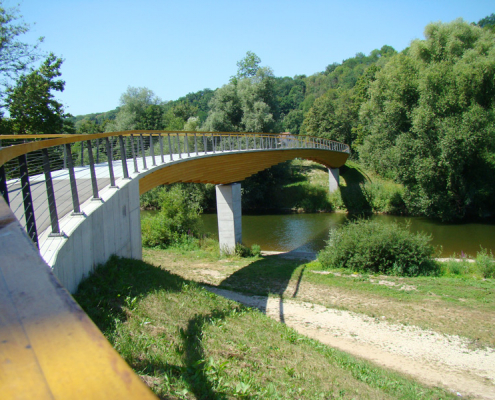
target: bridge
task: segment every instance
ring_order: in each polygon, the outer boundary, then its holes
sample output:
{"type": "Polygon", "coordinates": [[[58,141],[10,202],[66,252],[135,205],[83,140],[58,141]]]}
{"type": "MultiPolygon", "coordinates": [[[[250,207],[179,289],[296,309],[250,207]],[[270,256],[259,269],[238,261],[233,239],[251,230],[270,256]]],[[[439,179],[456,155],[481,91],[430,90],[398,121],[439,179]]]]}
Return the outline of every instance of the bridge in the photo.
{"type": "Polygon", "coordinates": [[[298,157],[315,161],[329,168],[329,184],[332,191],[338,184],[338,168],[344,165],[349,155],[349,146],[320,138],[281,134],[216,132],[126,131],[122,132],[88,135],[0,136],[0,203],[0,333],[0,390],[13,399],[21,386],[26,398],[64,397],[77,398],[115,397],[124,398],[153,398],[149,391],[112,348],[67,292],[74,292],[82,279],[90,274],[96,265],[106,262],[112,254],[141,259],[141,242],[139,196],[157,186],[177,182],[212,183],[216,186],[220,247],[229,252],[241,238],[240,182],[247,177],[279,163],[298,157]]]}

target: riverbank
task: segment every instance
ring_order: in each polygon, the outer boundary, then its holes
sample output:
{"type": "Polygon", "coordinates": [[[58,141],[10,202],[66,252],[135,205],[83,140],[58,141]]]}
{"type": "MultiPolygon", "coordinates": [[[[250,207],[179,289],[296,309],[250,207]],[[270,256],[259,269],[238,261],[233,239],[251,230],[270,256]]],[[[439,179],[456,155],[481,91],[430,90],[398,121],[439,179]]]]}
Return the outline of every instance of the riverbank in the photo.
{"type": "Polygon", "coordinates": [[[425,384],[439,384],[462,395],[471,395],[477,398],[495,398],[495,373],[492,369],[495,343],[492,333],[495,325],[495,281],[464,278],[405,278],[348,274],[336,270],[322,275],[316,265],[307,260],[273,255],[247,260],[219,260],[204,258],[193,253],[179,253],[173,250],[165,251],[145,250],[145,259],[183,277],[208,285],[216,292],[222,291],[228,297],[237,296],[247,304],[259,308],[302,333],[379,364],[414,376],[425,384]],[[382,333],[368,336],[377,329],[382,333]]]}
{"type": "MultiPolygon", "coordinates": [[[[97,270],[79,289],[76,298],[117,350],[159,397],[166,399],[234,398],[293,399],[339,398],[344,399],[359,398],[382,399],[444,399],[457,397],[452,391],[421,384],[402,374],[391,371],[323,344],[300,334],[286,325],[276,322],[257,310],[243,306],[212,293],[193,281],[171,272],[168,268],[176,268],[185,272],[204,264],[205,277],[212,271],[210,264],[238,269],[247,261],[255,263],[256,259],[244,260],[235,259],[213,260],[198,252],[154,251],[156,261],[163,264],[160,268],[147,262],[114,258],[105,266],[97,270]]],[[[145,259],[151,254],[145,249],[145,259]]]]}

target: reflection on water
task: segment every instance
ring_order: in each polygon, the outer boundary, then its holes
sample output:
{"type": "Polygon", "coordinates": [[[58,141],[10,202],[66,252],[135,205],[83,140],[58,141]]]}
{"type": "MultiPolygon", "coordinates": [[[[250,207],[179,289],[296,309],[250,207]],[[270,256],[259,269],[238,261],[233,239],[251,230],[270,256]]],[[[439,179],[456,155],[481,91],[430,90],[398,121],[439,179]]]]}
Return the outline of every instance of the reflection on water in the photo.
{"type": "MultiPolygon", "coordinates": [[[[242,225],[243,243],[248,246],[258,243],[264,251],[287,251],[296,250],[310,252],[316,252],[322,249],[328,239],[329,232],[345,222],[347,218],[345,214],[329,213],[319,213],[317,214],[248,215],[242,216],[242,225]]],[[[463,252],[474,257],[481,246],[490,249],[495,253],[495,223],[444,224],[423,218],[416,218],[378,215],[373,218],[384,223],[390,223],[394,221],[402,225],[409,224],[411,231],[416,232],[422,231],[432,235],[432,243],[436,246],[442,246],[441,256],[449,256],[455,253],[459,255],[463,252]]],[[[203,219],[206,231],[211,233],[218,238],[218,231],[216,214],[204,214],[203,219]]]]}

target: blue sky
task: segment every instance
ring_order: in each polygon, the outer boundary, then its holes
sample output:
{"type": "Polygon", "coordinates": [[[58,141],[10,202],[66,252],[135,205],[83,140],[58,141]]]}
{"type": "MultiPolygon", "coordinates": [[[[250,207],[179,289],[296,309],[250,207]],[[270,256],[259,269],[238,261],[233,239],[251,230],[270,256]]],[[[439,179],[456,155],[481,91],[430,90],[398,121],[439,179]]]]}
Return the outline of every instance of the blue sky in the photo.
{"type": "Polygon", "coordinates": [[[423,39],[424,28],[428,23],[437,21],[448,22],[460,17],[469,22],[477,21],[495,11],[493,0],[346,1],[236,0],[227,1],[159,0],[128,1],[124,0],[3,0],[4,7],[18,5],[25,22],[31,24],[31,30],[22,40],[32,43],[36,37],[44,36],[43,49],[63,58],[62,77],[66,82],[65,92],[57,96],[68,112],[74,115],[108,111],[118,106],[120,95],[130,86],[149,88],[163,100],[174,100],[188,93],[207,88],[215,89],[225,84],[237,72],[236,62],[243,58],[248,50],[256,53],[262,60],[262,65],[271,67],[276,76],[310,75],[324,70],[327,65],[353,56],[358,52],[367,53],[386,44],[399,51],[408,46],[413,39],[423,39]]]}

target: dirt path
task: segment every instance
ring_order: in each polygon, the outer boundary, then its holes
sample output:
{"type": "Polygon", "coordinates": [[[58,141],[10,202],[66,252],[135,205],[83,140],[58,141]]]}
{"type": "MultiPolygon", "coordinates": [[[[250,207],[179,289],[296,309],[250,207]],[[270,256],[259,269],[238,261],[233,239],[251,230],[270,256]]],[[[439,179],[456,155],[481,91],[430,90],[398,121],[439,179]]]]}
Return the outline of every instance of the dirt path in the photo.
{"type": "Polygon", "coordinates": [[[495,399],[495,349],[489,348],[471,350],[468,345],[468,341],[457,336],[445,335],[411,326],[390,323],[356,313],[329,308],[313,303],[269,297],[244,295],[236,292],[209,287],[212,292],[250,306],[259,308],[271,317],[286,324],[301,333],[336,348],[373,362],[384,367],[405,373],[429,385],[441,386],[463,397],[470,396],[481,399],[495,399]]]}

